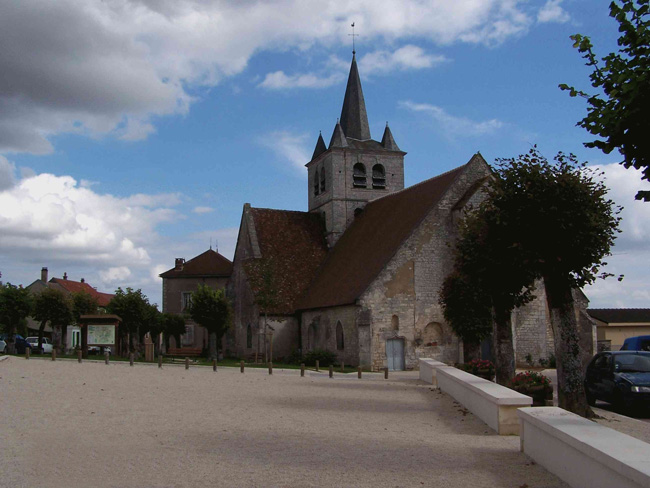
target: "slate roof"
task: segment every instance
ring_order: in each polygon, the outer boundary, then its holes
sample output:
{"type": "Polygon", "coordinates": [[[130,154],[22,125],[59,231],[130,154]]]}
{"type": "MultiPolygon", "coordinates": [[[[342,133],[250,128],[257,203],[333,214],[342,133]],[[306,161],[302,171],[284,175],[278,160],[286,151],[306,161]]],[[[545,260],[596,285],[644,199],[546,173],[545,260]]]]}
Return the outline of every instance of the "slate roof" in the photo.
{"type": "Polygon", "coordinates": [[[606,323],[633,323],[650,322],[650,308],[630,308],[608,309],[591,309],[591,308],[586,311],[591,317],[606,323]]]}
{"type": "Polygon", "coordinates": [[[371,139],[364,98],[362,89],[355,55],[353,53],[353,57],[350,70],[340,119],[340,123],[344,133],[348,137],[360,140],[364,140],[371,139]]]}
{"type": "Polygon", "coordinates": [[[71,293],[76,293],[83,292],[87,293],[96,299],[99,306],[105,308],[114,296],[113,294],[99,292],[87,283],[58,278],[52,278],[48,283],[54,283],[58,285],[68,292],[71,293]]]}
{"type": "MultiPolygon", "coordinates": [[[[261,255],[263,259],[271,259],[278,290],[278,307],[270,312],[276,314],[290,314],[296,311],[296,301],[305,291],[328,252],[324,236],[325,232],[324,224],[321,217],[315,213],[257,208],[250,209],[254,224],[261,255]]],[[[256,260],[252,259],[244,265],[252,265],[256,260]]],[[[255,271],[247,266],[247,274],[255,271]]]]}
{"type": "Polygon", "coordinates": [[[301,310],[351,304],[364,292],[398,250],[400,246],[443,195],[467,165],[465,165],[400,191],[369,202],[360,214],[340,238],[330,253],[308,291],[300,301],[297,308],[301,310]]]}
{"type": "Polygon", "coordinates": [[[173,268],[159,275],[162,278],[177,278],[200,277],[229,277],[232,273],[232,262],[220,254],[216,251],[209,249],[203,253],[185,262],[181,270],[173,268]]]}

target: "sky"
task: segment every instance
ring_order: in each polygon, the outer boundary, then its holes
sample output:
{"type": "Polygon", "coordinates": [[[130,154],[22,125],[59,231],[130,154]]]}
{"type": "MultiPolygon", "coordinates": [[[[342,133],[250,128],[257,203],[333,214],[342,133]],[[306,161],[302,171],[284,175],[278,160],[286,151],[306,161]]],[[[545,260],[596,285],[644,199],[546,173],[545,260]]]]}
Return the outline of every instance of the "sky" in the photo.
{"type": "Polygon", "coordinates": [[[118,287],[141,288],[153,303],[161,304],[162,272],[174,266],[174,257],[192,258],[212,246],[232,260],[244,202],[267,208],[307,210],[306,164],[310,159],[320,131],[328,142],[341,109],[351,57],[354,21],[357,57],[373,139],[380,139],[387,121],[399,147],[405,151],[405,184],[409,186],[466,163],[479,150],[488,162],[525,153],[535,144],[549,159],[561,150],[602,169],[612,199],[623,208],[621,230],[605,270],[625,279],[600,280],[585,289],[593,307],[650,307],[650,203],[634,202],[636,190],[650,188],[639,173],[616,164],[622,157],[582,146],[591,136],[575,124],[586,115],[586,101],[558,90],[561,82],[589,91],[589,71],[568,36],[579,33],[590,36],[601,57],[616,49],[618,24],[608,16],[608,0],[318,0],[237,1],[181,0],[25,0],[0,3],[0,222],[0,270],[3,282],[27,285],[40,277],[41,266],[49,267],[49,277],[83,278],[101,291],[112,292],[118,287]]]}

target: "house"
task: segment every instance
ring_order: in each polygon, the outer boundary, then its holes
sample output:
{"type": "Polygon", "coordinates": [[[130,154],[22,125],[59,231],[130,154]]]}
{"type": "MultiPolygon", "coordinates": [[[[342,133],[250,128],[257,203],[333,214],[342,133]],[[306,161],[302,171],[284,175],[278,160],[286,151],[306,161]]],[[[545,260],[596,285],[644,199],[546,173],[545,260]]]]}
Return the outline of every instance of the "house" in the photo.
{"type": "MultiPolygon", "coordinates": [[[[224,289],[232,273],[232,262],[211,248],[203,253],[187,261],[183,258],[176,258],[174,267],[159,275],[163,280],[162,307],[164,313],[184,314],[191,302],[191,295],[197,289],[199,284],[207,285],[217,289],[224,289]]],[[[181,344],[177,344],[175,339],[171,338],[170,347],[179,348],[183,347],[204,349],[208,347],[208,334],[207,330],[194,323],[190,318],[186,318],[186,333],[181,336],[181,344]]]]}
{"type": "Polygon", "coordinates": [[[597,329],[597,337],[599,349],[616,351],[620,350],[626,338],[644,335],[650,335],[650,308],[645,309],[623,308],[615,309],[588,309],[587,312],[593,318],[596,323],[597,329]]]}
{"type": "MultiPolygon", "coordinates": [[[[342,110],[328,145],[319,134],[311,161],[306,164],[308,177],[308,212],[302,212],[256,208],[244,205],[228,291],[234,302],[234,327],[226,346],[240,358],[262,353],[278,357],[320,349],[332,350],[344,364],[399,370],[416,368],[419,357],[431,357],[449,363],[463,360],[463,345],[445,322],[438,297],[441,284],[452,268],[452,246],[457,236],[457,223],[465,211],[483,199],[482,189],[492,171],[479,152],[458,168],[404,189],[404,153],[396,142],[387,123],[381,141],[372,140],[356,59],[353,54],[342,110]]],[[[539,298],[512,313],[517,361],[546,359],[553,351],[553,337],[542,286],[539,298]]],[[[591,323],[585,322],[587,343],[593,335],[591,323]]]]}

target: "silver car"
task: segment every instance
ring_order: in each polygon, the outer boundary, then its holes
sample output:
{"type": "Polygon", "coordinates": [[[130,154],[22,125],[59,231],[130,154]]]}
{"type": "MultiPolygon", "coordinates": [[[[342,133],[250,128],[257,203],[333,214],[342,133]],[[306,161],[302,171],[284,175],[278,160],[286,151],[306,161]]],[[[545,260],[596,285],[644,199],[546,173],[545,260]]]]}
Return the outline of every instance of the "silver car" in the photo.
{"type": "Polygon", "coordinates": [[[41,350],[38,350],[38,336],[31,336],[26,338],[26,341],[31,345],[34,352],[38,352],[42,354],[51,354],[52,352],[53,346],[47,337],[43,337],[41,350]]]}

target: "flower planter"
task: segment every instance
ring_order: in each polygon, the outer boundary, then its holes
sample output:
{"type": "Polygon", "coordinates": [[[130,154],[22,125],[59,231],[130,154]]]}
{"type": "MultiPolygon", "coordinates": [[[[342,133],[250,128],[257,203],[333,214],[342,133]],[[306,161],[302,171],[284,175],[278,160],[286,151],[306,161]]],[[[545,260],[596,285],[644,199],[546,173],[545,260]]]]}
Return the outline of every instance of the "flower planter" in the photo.
{"type": "Polygon", "coordinates": [[[525,395],[530,396],[533,400],[533,406],[546,406],[546,400],[553,400],[553,388],[542,385],[535,385],[533,386],[515,388],[516,391],[525,395]]]}
{"type": "Polygon", "coordinates": [[[483,369],[475,372],[473,374],[477,376],[485,379],[491,381],[494,377],[494,371],[492,371],[488,369],[483,369]]]}

